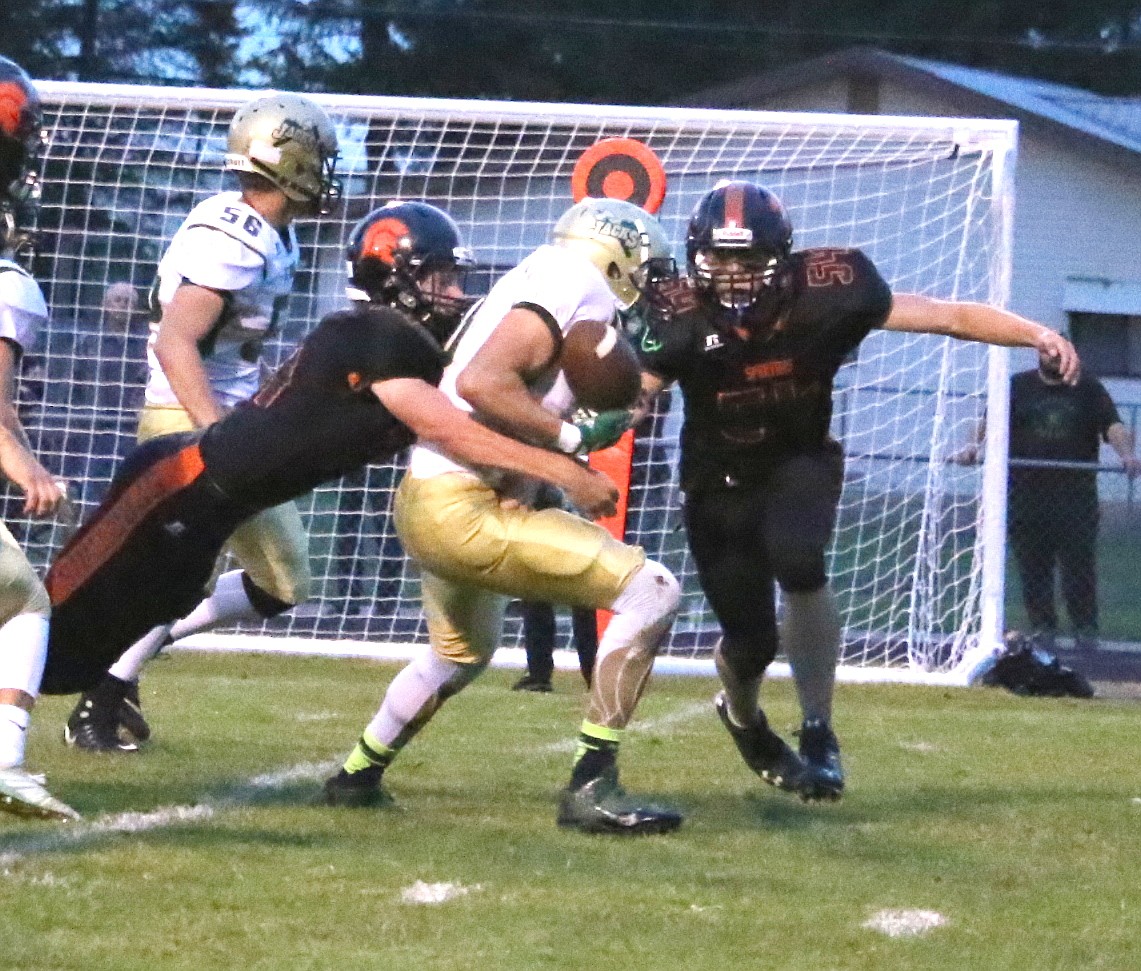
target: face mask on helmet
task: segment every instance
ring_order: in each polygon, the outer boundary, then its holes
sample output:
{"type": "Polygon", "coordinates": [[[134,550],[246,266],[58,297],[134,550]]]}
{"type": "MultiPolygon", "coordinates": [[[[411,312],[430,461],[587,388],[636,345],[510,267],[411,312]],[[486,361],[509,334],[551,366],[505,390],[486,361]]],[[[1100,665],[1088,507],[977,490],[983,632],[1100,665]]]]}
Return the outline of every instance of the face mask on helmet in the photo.
{"type": "Polygon", "coordinates": [[[15,63],[0,55],[0,249],[10,251],[16,259],[30,258],[34,251],[34,239],[28,228],[34,223],[39,197],[38,165],[43,144],[42,117],[39,97],[27,74],[15,63]]]}
{"type": "Polygon", "coordinates": [[[700,200],[689,222],[686,245],[689,269],[699,289],[713,302],[740,315],[758,303],[774,283],[780,264],[791,253],[792,227],[786,211],[778,198],[762,186],[736,180],[718,185],[700,200]]]}
{"type": "Polygon", "coordinates": [[[257,174],[266,179],[293,201],[306,204],[314,213],[327,214],[341,196],[342,188],[336,172],[339,148],[335,127],[322,108],[305,97],[289,94],[274,94],[247,103],[236,112],[230,125],[225,166],[228,170],[257,174]]]}
{"type": "Polygon", "coordinates": [[[627,310],[639,300],[639,291],[633,279],[635,272],[647,261],[670,258],[670,248],[664,232],[655,217],[634,204],[622,200],[586,198],[564,213],[553,228],[552,239],[554,244],[577,252],[586,257],[603,275],[623,310],[627,310]]]}
{"type": "Polygon", "coordinates": [[[475,264],[471,252],[462,242],[458,228],[452,219],[440,209],[423,202],[394,202],[373,211],[354,227],[347,247],[348,295],[353,300],[383,304],[400,310],[429,329],[442,344],[446,341],[474,300],[463,293],[466,273],[475,264]]]}

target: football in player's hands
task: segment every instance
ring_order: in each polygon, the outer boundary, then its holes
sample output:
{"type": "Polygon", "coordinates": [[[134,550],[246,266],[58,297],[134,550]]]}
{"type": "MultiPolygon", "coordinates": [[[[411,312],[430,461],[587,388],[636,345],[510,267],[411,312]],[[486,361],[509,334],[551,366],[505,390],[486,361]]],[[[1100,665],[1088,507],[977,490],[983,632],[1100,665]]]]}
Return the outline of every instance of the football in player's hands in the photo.
{"type": "Polygon", "coordinates": [[[596,321],[578,321],[565,334],[559,358],[559,364],[578,406],[598,412],[631,408],[637,401],[640,391],[640,367],[637,354],[627,338],[614,326],[596,321]]]}

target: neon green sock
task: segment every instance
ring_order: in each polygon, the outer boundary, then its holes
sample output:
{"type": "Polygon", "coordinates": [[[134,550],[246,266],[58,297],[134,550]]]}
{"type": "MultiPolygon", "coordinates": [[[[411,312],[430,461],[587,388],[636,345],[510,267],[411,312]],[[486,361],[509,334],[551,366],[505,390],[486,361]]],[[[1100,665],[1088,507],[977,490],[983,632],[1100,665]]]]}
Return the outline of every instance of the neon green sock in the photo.
{"type": "Polygon", "coordinates": [[[386,768],[395,757],[397,751],[385,745],[369,735],[366,730],[343,765],[344,771],[351,774],[372,767],[386,768]]]}

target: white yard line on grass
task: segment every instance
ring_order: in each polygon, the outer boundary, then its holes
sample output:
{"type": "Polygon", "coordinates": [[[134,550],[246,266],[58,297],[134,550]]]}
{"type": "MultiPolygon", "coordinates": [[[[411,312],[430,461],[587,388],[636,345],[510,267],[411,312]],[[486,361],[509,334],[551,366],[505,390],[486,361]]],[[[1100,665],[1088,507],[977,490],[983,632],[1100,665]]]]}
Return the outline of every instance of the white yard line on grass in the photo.
{"type": "Polygon", "coordinates": [[[879,911],[861,926],[877,931],[893,938],[922,936],[934,929],[947,924],[947,918],[936,911],[905,909],[879,911]]]}
{"type": "MultiPolygon", "coordinates": [[[[196,823],[211,819],[220,812],[251,804],[260,795],[298,783],[321,778],[340,767],[340,762],[311,763],[307,762],[254,777],[233,787],[223,795],[203,799],[192,805],[167,806],[144,812],[132,811],[114,814],[105,814],[73,823],[62,823],[50,830],[8,837],[0,847],[0,877],[8,875],[3,871],[26,856],[78,848],[95,843],[112,833],[133,834],[196,823]]],[[[642,734],[652,734],[689,721],[712,710],[709,702],[694,702],[656,718],[633,723],[628,730],[642,734]]],[[[530,749],[539,752],[573,752],[576,743],[573,738],[530,749]]]]}
{"type": "MultiPolygon", "coordinates": [[[[699,716],[713,711],[712,702],[694,702],[654,719],[636,720],[629,725],[627,731],[640,734],[652,734],[666,730],[676,725],[690,721],[699,716]]],[[[568,738],[541,746],[539,751],[545,753],[572,753],[577,745],[577,738],[568,738]]]]}
{"type": "Polygon", "coordinates": [[[56,828],[6,840],[5,850],[0,853],[0,870],[28,855],[78,848],[96,842],[111,833],[132,834],[199,822],[213,818],[218,812],[240,807],[251,802],[260,794],[282,788],[294,783],[322,777],[338,767],[339,762],[316,763],[308,762],[251,778],[218,797],[204,799],[192,805],[167,806],[144,812],[132,811],[114,814],[106,814],[73,823],[60,823],[56,828]]]}

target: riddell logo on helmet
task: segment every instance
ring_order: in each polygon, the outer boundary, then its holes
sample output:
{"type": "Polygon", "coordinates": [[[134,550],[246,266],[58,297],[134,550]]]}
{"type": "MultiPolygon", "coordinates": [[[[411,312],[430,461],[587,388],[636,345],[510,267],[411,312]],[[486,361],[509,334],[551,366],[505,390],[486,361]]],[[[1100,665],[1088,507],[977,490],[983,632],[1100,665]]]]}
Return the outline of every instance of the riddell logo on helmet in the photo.
{"type": "Polygon", "coordinates": [[[0,84],[0,129],[7,135],[16,136],[21,126],[21,119],[27,105],[27,97],[20,85],[10,82],[0,84]]]}

